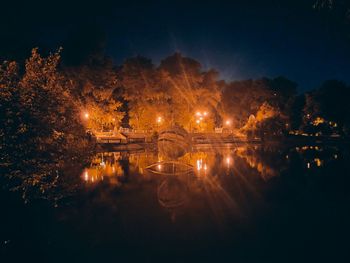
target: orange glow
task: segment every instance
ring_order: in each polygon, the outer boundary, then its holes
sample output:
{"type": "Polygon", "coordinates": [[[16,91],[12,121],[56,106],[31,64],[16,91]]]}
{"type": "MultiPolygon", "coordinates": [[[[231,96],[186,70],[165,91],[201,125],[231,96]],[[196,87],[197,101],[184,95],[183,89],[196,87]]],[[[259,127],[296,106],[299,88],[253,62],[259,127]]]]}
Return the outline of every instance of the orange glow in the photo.
{"type": "Polygon", "coordinates": [[[85,119],[88,119],[89,117],[89,113],[85,112],[84,115],[85,119]]]}
{"type": "Polygon", "coordinates": [[[201,159],[196,161],[197,167],[198,172],[200,169],[201,171],[202,165],[202,160],[201,159]]]}
{"type": "Polygon", "coordinates": [[[322,161],[318,158],[315,158],[314,160],[317,166],[320,167],[322,165],[322,161]]]}
{"type": "Polygon", "coordinates": [[[228,167],[230,167],[232,162],[232,161],[231,157],[226,157],[225,161],[228,167]]]}
{"type": "Polygon", "coordinates": [[[313,122],[313,125],[318,126],[320,124],[324,123],[325,121],[325,119],[321,117],[317,117],[313,122]]]}
{"type": "Polygon", "coordinates": [[[162,121],[162,117],[157,117],[157,123],[161,123],[162,121]]]}
{"type": "Polygon", "coordinates": [[[89,180],[89,176],[87,171],[85,171],[84,176],[85,181],[88,181],[89,180]]]}

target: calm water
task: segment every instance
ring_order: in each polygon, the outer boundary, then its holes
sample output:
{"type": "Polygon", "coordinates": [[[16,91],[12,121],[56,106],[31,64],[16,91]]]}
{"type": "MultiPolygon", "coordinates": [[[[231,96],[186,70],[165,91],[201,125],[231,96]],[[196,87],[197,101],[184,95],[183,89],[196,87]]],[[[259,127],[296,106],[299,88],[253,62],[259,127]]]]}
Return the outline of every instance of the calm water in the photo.
{"type": "Polygon", "coordinates": [[[137,152],[106,152],[97,154],[89,166],[80,171],[72,168],[68,174],[73,180],[66,183],[70,189],[69,194],[55,205],[47,201],[34,200],[25,205],[18,194],[2,190],[1,195],[0,237],[2,258],[7,258],[6,262],[32,258],[50,262],[68,258],[80,262],[108,260],[114,262],[272,262],[314,262],[322,260],[340,262],[349,260],[350,178],[350,159],[348,146],[312,146],[282,147],[275,145],[252,145],[220,148],[206,147],[196,148],[172,163],[165,160],[155,152],[145,150],[137,152]]]}

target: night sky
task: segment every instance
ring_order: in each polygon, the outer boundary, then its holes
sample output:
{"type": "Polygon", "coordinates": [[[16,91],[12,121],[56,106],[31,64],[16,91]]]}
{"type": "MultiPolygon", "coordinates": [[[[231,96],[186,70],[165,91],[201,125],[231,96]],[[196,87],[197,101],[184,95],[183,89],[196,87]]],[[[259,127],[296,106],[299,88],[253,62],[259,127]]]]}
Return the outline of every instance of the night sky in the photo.
{"type": "Polygon", "coordinates": [[[342,15],[342,11],[319,11],[312,8],[315,0],[273,1],[212,1],[128,1],[109,3],[97,0],[94,4],[54,2],[4,4],[1,9],[1,28],[0,57],[8,59],[21,59],[28,57],[30,48],[38,46],[44,51],[53,50],[62,45],[64,49],[63,55],[77,62],[89,54],[103,50],[114,59],[115,63],[120,64],[125,58],[139,54],[151,58],[156,64],[163,58],[177,51],[200,61],[205,68],[216,68],[220,73],[222,79],[235,80],[283,75],[299,83],[300,91],[314,88],[327,79],[339,79],[350,83],[350,25],[342,15]]]}

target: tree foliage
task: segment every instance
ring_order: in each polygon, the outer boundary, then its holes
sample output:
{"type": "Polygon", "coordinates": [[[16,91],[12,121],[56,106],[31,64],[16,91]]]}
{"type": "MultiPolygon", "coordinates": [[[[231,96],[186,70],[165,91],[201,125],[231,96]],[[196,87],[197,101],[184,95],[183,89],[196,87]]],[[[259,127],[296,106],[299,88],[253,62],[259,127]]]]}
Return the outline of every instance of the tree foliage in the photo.
{"type": "Polygon", "coordinates": [[[122,103],[115,98],[114,95],[118,86],[117,76],[112,61],[106,58],[100,58],[102,59],[76,67],[65,68],[64,71],[65,76],[69,81],[70,90],[76,100],[86,127],[93,130],[109,130],[114,128],[114,126],[119,126],[119,124],[124,115],[120,110],[122,103]],[[84,118],[84,114],[88,114],[89,118],[84,118]]]}
{"type": "Polygon", "coordinates": [[[59,52],[52,54],[47,57],[40,56],[37,49],[33,49],[31,56],[25,63],[24,73],[20,75],[16,62],[4,62],[1,67],[0,76],[0,109],[4,119],[0,128],[0,145],[1,149],[0,166],[2,173],[14,179],[15,186],[23,191],[24,198],[28,191],[38,191],[43,193],[56,186],[60,176],[60,171],[66,162],[72,162],[86,158],[92,146],[85,137],[85,128],[80,124],[79,112],[67,86],[67,80],[59,73],[57,69],[60,58],[59,52]]]}

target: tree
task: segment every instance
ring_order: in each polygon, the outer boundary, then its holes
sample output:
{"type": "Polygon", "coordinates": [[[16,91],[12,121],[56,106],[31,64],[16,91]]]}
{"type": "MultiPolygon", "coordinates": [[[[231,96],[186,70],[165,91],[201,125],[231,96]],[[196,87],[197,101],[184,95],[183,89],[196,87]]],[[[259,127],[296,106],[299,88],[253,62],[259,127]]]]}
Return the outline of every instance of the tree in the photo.
{"type": "Polygon", "coordinates": [[[223,91],[222,100],[223,107],[227,115],[232,116],[233,120],[233,124],[236,129],[240,128],[245,125],[250,115],[255,115],[261,106],[264,102],[269,101],[273,98],[273,91],[269,87],[269,79],[260,79],[258,80],[250,80],[238,81],[232,82],[227,85],[223,91]]]}
{"type": "Polygon", "coordinates": [[[202,71],[200,63],[190,58],[184,57],[180,53],[177,53],[162,60],[158,68],[154,66],[151,60],[139,56],[126,60],[118,71],[118,75],[123,91],[121,97],[126,101],[129,109],[130,121],[130,125],[135,128],[150,129],[154,128],[160,125],[167,126],[177,123],[188,129],[190,129],[196,109],[205,109],[209,112],[211,112],[212,118],[208,119],[207,125],[214,128],[214,120],[218,117],[217,107],[220,101],[220,97],[219,86],[217,82],[218,73],[214,70],[202,71]],[[161,117],[162,123],[156,123],[157,117],[161,117]]]}
{"type": "Polygon", "coordinates": [[[116,99],[114,95],[118,87],[118,81],[116,71],[111,60],[107,58],[101,58],[100,60],[79,66],[78,67],[64,68],[65,77],[69,80],[69,86],[72,93],[76,100],[81,113],[81,116],[84,120],[84,115],[89,116],[85,118],[84,123],[87,128],[94,130],[112,129],[119,124],[125,113],[120,110],[122,103],[116,99]]]}
{"type": "Polygon", "coordinates": [[[18,189],[22,190],[25,199],[28,191],[45,193],[49,189],[56,188],[66,159],[71,162],[87,159],[92,148],[85,136],[85,130],[80,121],[78,109],[67,87],[67,82],[57,70],[60,57],[59,52],[52,54],[45,58],[40,56],[37,49],[33,49],[31,56],[25,63],[25,69],[23,74],[18,73],[16,64],[5,62],[1,68],[0,83],[0,104],[1,112],[6,112],[4,124],[0,126],[1,159],[0,168],[3,174],[16,180],[12,181],[18,189]]]}
{"type": "Polygon", "coordinates": [[[195,112],[201,109],[208,111],[210,115],[207,119],[206,124],[209,129],[214,127],[219,118],[220,114],[218,108],[221,98],[220,86],[217,79],[218,78],[218,74],[215,70],[203,71],[200,63],[193,59],[187,57],[183,57],[180,53],[176,53],[161,61],[161,63],[158,69],[161,73],[163,77],[162,80],[170,95],[169,103],[171,104],[173,121],[180,123],[182,125],[188,129],[193,125],[193,119],[195,112]]]}
{"type": "Polygon", "coordinates": [[[333,122],[332,126],[337,125],[334,128],[340,129],[347,133],[350,126],[350,111],[348,105],[348,100],[350,96],[350,90],[345,83],[335,80],[328,80],[323,83],[320,88],[312,91],[305,94],[306,98],[306,102],[303,110],[304,118],[304,127],[312,124],[317,118],[321,118],[328,122],[333,122]]]}
{"type": "MultiPolygon", "coordinates": [[[[135,128],[150,129],[155,127],[157,115],[161,114],[163,115],[169,112],[168,103],[169,96],[167,93],[167,86],[163,86],[160,78],[162,77],[157,71],[151,60],[140,56],[137,56],[126,60],[118,71],[118,76],[121,86],[121,91],[119,97],[123,99],[128,106],[129,111],[128,114],[130,118],[130,125],[135,128]]],[[[167,120],[171,118],[164,118],[165,116],[162,117],[167,120]]]]}

